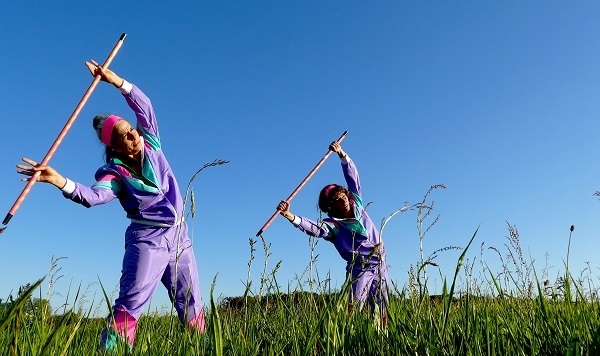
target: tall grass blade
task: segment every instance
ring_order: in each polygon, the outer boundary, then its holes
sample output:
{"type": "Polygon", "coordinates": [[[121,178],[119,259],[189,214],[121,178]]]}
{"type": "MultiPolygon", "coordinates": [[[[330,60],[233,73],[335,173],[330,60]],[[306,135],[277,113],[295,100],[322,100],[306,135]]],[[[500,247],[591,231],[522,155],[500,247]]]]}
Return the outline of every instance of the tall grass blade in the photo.
{"type": "Polygon", "coordinates": [[[212,326],[211,331],[212,335],[212,339],[214,343],[214,355],[219,356],[223,356],[223,348],[224,348],[222,336],[223,332],[221,322],[219,315],[218,308],[214,300],[213,294],[217,276],[216,275],[211,286],[210,297],[210,303],[211,307],[210,318],[212,326]]]}
{"type": "Polygon", "coordinates": [[[447,324],[451,305],[455,287],[457,277],[464,262],[465,257],[468,250],[470,246],[477,234],[479,227],[478,227],[471,238],[469,242],[459,257],[451,286],[448,297],[448,303],[444,307],[444,312],[442,332],[444,335],[446,332],[447,324]]]}

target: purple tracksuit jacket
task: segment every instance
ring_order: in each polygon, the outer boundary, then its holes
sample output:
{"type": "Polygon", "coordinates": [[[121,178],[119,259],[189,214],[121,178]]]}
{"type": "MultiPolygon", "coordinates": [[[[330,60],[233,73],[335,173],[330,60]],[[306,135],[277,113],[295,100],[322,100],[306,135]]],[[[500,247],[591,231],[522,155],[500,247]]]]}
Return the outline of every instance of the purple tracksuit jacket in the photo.
{"type": "Polygon", "coordinates": [[[97,181],[91,188],[77,183],[75,191],[64,196],[87,207],[107,203],[117,197],[126,212],[128,218],[132,219],[150,221],[170,225],[174,225],[180,220],[183,209],[183,202],[176,179],[161,149],[156,118],[150,101],[141,90],[134,86],[129,94],[124,94],[126,101],[137,117],[137,128],[141,131],[144,142],[142,172],[141,176],[134,173],[122,162],[116,158],[98,170],[95,176],[97,181]]]}
{"type": "MultiPolygon", "coordinates": [[[[73,201],[88,207],[106,203],[117,198],[132,222],[125,233],[125,249],[119,295],[113,308],[115,315],[126,313],[137,320],[141,314],[144,306],[150,299],[159,281],[166,287],[178,313],[180,320],[185,323],[203,315],[196,263],[191,243],[187,234],[187,224],[182,220],[183,210],[183,200],[173,172],[161,149],[156,119],[150,100],[140,89],[127,83],[130,89],[122,93],[137,119],[137,127],[144,141],[142,164],[142,174],[137,174],[116,157],[95,173],[96,183],[90,187],[76,183],[73,191],[63,195],[73,201]]],[[[133,335],[127,339],[132,342],[133,335]]]]}

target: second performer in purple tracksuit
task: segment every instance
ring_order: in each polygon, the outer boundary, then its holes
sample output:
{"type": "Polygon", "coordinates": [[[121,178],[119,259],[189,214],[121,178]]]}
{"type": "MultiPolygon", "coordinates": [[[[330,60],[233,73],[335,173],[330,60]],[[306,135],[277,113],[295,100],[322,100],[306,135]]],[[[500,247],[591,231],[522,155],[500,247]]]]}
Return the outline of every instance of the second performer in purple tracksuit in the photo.
{"type": "Polygon", "coordinates": [[[346,270],[352,282],[352,301],[362,307],[367,300],[372,309],[376,306],[380,308],[383,324],[387,324],[387,317],[385,305],[387,301],[387,266],[385,260],[385,249],[379,233],[366,211],[362,201],[361,190],[358,172],[354,164],[338,143],[334,142],[329,146],[330,150],[336,152],[342,161],[342,168],[348,189],[336,184],[327,185],[321,190],[318,203],[320,210],[329,216],[322,221],[316,222],[307,218],[295,215],[289,211],[291,205],[286,201],[281,201],[277,208],[281,214],[306,234],[322,238],[333,243],[339,254],[347,263],[346,270]]]}
{"type": "Polygon", "coordinates": [[[30,165],[18,165],[18,172],[29,176],[40,170],[39,181],[51,183],[60,188],[68,199],[88,207],[106,203],[114,199],[118,199],[131,222],[125,233],[125,248],[119,294],[113,307],[114,320],[109,318],[110,326],[102,332],[101,347],[112,350],[120,339],[133,346],[137,321],[160,281],[166,287],[181,322],[201,332],[205,330],[205,322],[195,257],[187,231],[187,225],[183,219],[183,200],[175,177],[163,153],[159,137],[157,123],[150,101],[142,91],[110,71],[99,66],[95,61],[85,62],[92,75],[101,75],[102,80],[112,84],[120,90],[137,119],[137,128],[132,127],[127,121],[115,115],[94,117],[94,126],[100,139],[106,146],[106,164],[96,172],[96,183],[90,187],[68,180],[48,166],[42,166],[27,158],[22,159],[30,165]]]}

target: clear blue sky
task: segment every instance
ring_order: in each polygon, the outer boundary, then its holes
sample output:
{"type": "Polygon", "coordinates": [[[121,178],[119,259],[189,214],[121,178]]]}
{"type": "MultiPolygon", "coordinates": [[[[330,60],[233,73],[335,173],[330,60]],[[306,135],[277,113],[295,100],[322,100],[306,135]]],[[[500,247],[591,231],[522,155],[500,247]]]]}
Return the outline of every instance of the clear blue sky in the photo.
{"type": "MultiPolygon", "coordinates": [[[[343,144],[359,168],[370,215],[376,223],[405,203],[418,203],[431,185],[441,183],[448,187],[434,192],[435,212],[442,217],[424,241],[426,255],[447,245],[464,246],[479,225],[479,233],[469,256],[479,258],[479,245],[504,247],[507,221],[517,226],[525,253],[535,259],[538,272],[544,267],[547,252],[551,278],[564,270],[570,224],[575,224],[570,263],[576,275],[590,263],[597,277],[598,267],[600,201],[592,194],[600,188],[599,149],[597,138],[600,131],[600,27],[598,2],[524,2],[334,1],[172,2],[163,5],[131,2],[69,2],[13,2],[4,3],[0,16],[2,55],[0,174],[2,219],[23,187],[14,167],[24,155],[40,161],[92,80],[83,63],[90,58],[103,61],[123,31],[129,35],[110,68],[145,91],[153,102],[159,121],[164,150],[183,188],[197,168],[219,157],[231,163],[204,171],[194,182],[197,216],[190,224],[205,303],[214,277],[217,273],[216,297],[242,295],[250,252],[248,241],[324,154],[328,144],[346,130],[350,132],[343,144]]],[[[68,257],[60,262],[62,278],[54,288],[61,294],[52,300],[54,307],[65,301],[69,284],[87,289],[88,297],[99,299],[98,278],[111,293],[118,285],[127,219],[117,201],[90,210],[69,202],[52,186],[37,184],[0,238],[0,298],[46,274],[52,257],[68,257]]],[[[98,113],[114,113],[133,118],[123,99],[116,90],[103,82],[95,91],[50,164],[64,175],[81,183],[92,184],[95,170],[102,164],[102,148],[91,127],[91,118],[98,113]]],[[[303,273],[311,255],[307,237],[279,217],[263,236],[271,246],[268,270],[283,260],[277,278],[284,289],[303,273]]],[[[384,232],[391,278],[402,286],[407,282],[407,270],[419,260],[415,211],[395,216],[384,232]]],[[[315,218],[318,190],[329,182],[343,182],[338,159],[333,155],[292,202],[293,212],[315,218]]],[[[332,246],[323,241],[317,245],[319,274],[331,273],[333,287],[342,285],[345,265],[332,246]]],[[[450,279],[459,251],[443,253],[438,262],[450,279]]],[[[259,241],[251,276],[257,288],[264,258],[259,241]]],[[[165,289],[159,286],[153,302],[156,307],[167,301],[165,289]]],[[[498,256],[485,249],[483,258],[495,267],[498,256]]]]}

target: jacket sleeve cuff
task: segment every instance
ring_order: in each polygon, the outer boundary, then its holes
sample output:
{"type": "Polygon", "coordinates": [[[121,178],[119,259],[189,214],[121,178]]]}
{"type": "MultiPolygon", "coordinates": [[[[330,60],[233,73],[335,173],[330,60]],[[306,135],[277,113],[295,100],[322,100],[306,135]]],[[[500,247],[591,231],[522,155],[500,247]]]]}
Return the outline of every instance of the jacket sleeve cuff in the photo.
{"type": "Polygon", "coordinates": [[[341,158],[341,162],[344,164],[348,164],[350,160],[350,157],[346,154],[345,156],[341,158]]]}
{"type": "Polygon", "coordinates": [[[76,187],[75,183],[69,179],[67,177],[66,179],[66,183],[64,187],[60,189],[62,190],[62,192],[66,194],[70,194],[73,193],[76,187]]]}
{"type": "Polygon", "coordinates": [[[123,83],[121,87],[118,89],[124,94],[128,94],[131,92],[133,85],[124,79],[123,78],[123,83]]]}
{"type": "Polygon", "coordinates": [[[299,216],[295,215],[294,216],[293,222],[292,220],[291,222],[295,227],[299,226],[301,222],[301,218],[299,216]]]}

